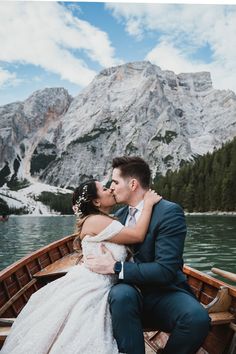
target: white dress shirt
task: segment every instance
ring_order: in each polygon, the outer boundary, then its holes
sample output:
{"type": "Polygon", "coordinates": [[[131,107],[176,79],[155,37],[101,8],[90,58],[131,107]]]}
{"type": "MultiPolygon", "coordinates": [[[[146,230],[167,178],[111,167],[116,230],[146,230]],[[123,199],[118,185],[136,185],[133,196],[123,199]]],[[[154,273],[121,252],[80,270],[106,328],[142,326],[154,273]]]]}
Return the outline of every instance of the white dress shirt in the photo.
{"type": "MultiPolygon", "coordinates": [[[[134,207],[138,210],[137,211],[134,216],[136,221],[136,223],[139,218],[143,209],[144,203],[143,199],[140,203],[139,201],[139,204],[136,206],[134,207]]],[[[129,213],[126,219],[125,226],[129,225],[128,224],[129,218],[129,213]]]]}
{"type": "MultiPolygon", "coordinates": [[[[139,204],[134,207],[139,211],[136,212],[134,216],[136,221],[136,223],[139,218],[143,209],[144,205],[144,201],[142,199],[142,201],[138,203],[139,204]]],[[[122,263],[122,267],[120,272],[119,275],[119,279],[124,279],[124,274],[123,263],[125,262],[120,262],[122,263]]],[[[128,215],[125,222],[125,226],[127,226],[129,221],[129,215],[130,217],[129,213],[128,215]]],[[[131,261],[133,261],[132,257],[130,260],[131,261]]]]}

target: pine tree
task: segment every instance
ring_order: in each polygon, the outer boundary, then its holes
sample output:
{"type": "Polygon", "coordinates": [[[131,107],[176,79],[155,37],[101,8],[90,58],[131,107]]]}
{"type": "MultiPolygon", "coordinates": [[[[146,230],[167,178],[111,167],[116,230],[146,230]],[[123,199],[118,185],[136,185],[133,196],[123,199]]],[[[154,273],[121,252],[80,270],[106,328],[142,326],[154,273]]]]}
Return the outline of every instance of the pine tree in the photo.
{"type": "Polygon", "coordinates": [[[212,154],[208,153],[206,155],[197,157],[194,161],[187,163],[177,171],[169,172],[164,176],[159,177],[155,180],[154,185],[155,189],[166,198],[176,202],[180,204],[189,211],[197,211],[201,212],[219,210],[232,211],[236,211],[236,137],[234,140],[225,144],[219,149],[214,151],[212,154]]]}

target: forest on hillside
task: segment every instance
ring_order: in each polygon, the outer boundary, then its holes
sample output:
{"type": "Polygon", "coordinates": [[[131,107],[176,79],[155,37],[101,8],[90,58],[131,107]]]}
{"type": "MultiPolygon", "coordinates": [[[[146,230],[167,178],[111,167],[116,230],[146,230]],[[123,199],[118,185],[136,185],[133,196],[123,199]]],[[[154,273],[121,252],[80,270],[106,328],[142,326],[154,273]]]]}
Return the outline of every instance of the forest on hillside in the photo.
{"type": "Polygon", "coordinates": [[[236,211],[236,137],[233,141],[223,144],[220,149],[202,156],[197,157],[191,162],[187,163],[177,171],[167,172],[166,176],[158,176],[154,181],[154,188],[165,198],[178,203],[188,212],[226,211],[236,211]]]}
{"type": "MultiPolygon", "coordinates": [[[[187,212],[230,211],[236,211],[236,137],[233,141],[223,144],[221,148],[203,156],[199,156],[190,162],[186,163],[177,171],[170,171],[164,176],[157,176],[153,183],[153,188],[161,194],[164,198],[179,203],[187,212]]],[[[56,211],[62,214],[72,214],[71,201],[72,190],[70,194],[65,195],[46,192],[41,193],[36,199],[47,205],[51,211],[56,211]]],[[[28,211],[24,209],[16,209],[8,206],[6,202],[0,198],[0,205],[1,215],[16,214],[24,214],[28,211]]],[[[10,185],[11,189],[16,190],[25,186],[23,182],[19,185],[10,185]]],[[[114,210],[118,209],[115,206],[114,210]]]]}

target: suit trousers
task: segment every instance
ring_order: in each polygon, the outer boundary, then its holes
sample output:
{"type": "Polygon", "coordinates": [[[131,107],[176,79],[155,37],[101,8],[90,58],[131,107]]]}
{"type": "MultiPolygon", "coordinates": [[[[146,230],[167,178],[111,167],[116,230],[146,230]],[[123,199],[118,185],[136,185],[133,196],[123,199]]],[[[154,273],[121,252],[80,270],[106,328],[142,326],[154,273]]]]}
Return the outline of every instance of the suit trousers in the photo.
{"type": "Polygon", "coordinates": [[[170,333],[169,339],[162,354],[194,354],[201,345],[208,333],[210,326],[210,319],[207,312],[204,308],[197,300],[194,295],[187,291],[187,283],[181,288],[176,287],[168,288],[161,287],[154,291],[147,293],[142,293],[130,284],[120,283],[113,286],[109,294],[109,302],[112,319],[113,331],[120,352],[130,354],[145,354],[145,350],[143,332],[143,328],[150,328],[170,333]]]}

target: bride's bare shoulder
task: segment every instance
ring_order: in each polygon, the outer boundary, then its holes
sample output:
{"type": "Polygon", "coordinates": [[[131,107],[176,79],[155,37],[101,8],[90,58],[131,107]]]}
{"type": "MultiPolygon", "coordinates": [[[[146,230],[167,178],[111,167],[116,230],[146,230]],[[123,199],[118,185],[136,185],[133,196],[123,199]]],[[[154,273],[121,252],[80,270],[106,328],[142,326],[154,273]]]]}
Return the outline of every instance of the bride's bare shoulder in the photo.
{"type": "Polygon", "coordinates": [[[82,228],[81,233],[81,238],[82,238],[86,235],[95,236],[101,232],[109,225],[110,225],[113,220],[113,219],[108,216],[104,215],[90,215],[85,221],[82,228]]]}

